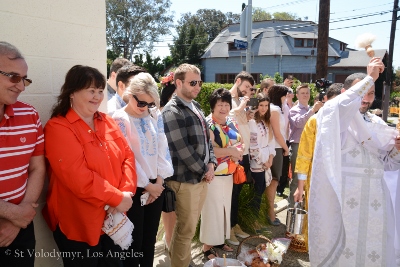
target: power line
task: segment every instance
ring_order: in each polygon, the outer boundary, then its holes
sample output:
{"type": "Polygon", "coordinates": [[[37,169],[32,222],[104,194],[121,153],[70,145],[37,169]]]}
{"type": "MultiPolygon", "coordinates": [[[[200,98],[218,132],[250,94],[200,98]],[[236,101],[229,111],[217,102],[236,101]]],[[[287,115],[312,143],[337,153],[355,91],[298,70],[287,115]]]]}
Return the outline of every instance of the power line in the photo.
{"type": "Polygon", "coordinates": [[[330,23],[340,22],[350,20],[363,18],[372,16],[381,15],[383,15],[392,12],[392,10],[388,10],[386,11],[382,11],[374,13],[364,14],[356,16],[345,17],[343,18],[339,18],[335,20],[331,20],[330,23]]]}
{"type": "Polygon", "coordinates": [[[329,29],[331,30],[335,30],[344,29],[350,28],[363,26],[375,24],[387,22],[391,21],[390,22],[393,20],[385,20],[387,21],[383,21],[368,23],[357,25],[350,26],[333,29],[329,29]]]}
{"type": "Polygon", "coordinates": [[[387,5],[392,4],[390,1],[389,3],[378,5],[367,7],[354,9],[352,10],[343,11],[331,13],[332,14],[340,13],[355,12],[360,10],[373,8],[381,6],[383,6],[387,5]]]}
{"type": "Polygon", "coordinates": [[[272,9],[279,7],[291,5],[304,3],[305,2],[316,1],[314,0],[298,0],[296,1],[290,2],[277,5],[269,7],[263,8],[258,7],[258,8],[263,10],[272,9]]]}

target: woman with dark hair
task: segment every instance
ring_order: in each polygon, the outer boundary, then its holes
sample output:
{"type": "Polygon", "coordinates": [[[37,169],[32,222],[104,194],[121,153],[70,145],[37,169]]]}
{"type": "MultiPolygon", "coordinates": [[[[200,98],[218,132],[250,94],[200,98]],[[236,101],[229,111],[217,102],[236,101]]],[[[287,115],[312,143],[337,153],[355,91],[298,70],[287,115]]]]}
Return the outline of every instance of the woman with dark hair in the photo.
{"type": "Polygon", "coordinates": [[[250,167],[253,179],[254,179],[254,186],[255,196],[253,200],[253,206],[258,213],[260,207],[262,194],[264,193],[265,189],[269,184],[266,184],[266,174],[265,172],[271,168],[276,151],[275,150],[275,142],[271,127],[270,119],[271,115],[270,110],[270,102],[268,97],[265,94],[261,93],[257,95],[258,105],[253,119],[249,120],[250,136],[250,167]]]}
{"type": "Polygon", "coordinates": [[[174,83],[174,72],[170,72],[168,75],[162,78],[161,83],[163,86],[160,97],[160,109],[166,105],[169,100],[170,100],[176,89],[176,87],[174,83]]]}
{"type": "MultiPolygon", "coordinates": [[[[160,112],[167,103],[171,98],[175,92],[176,88],[174,81],[174,72],[170,72],[169,74],[161,79],[161,83],[163,87],[160,97],[160,112]]],[[[161,216],[163,223],[165,234],[164,232],[163,238],[164,246],[165,250],[169,250],[169,248],[171,241],[173,230],[175,226],[176,222],[176,213],[173,211],[167,213],[163,211],[161,216]]]]}
{"type": "Polygon", "coordinates": [[[237,124],[232,118],[228,116],[232,106],[231,102],[232,98],[230,93],[227,89],[221,88],[214,91],[209,97],[211,110],[212,113],[206,118],[209,127],[210,135],[210,139],[213,144],[214,152],[218,162],[217,168],[214,172],[215,176],[212,182],[208,185],[208,189],[204,205],[201,214],[200,240],[203,244],[203,251],[205,259],[212,259],[217,255],[213,247],[216,247],[226,251],[232,251],[234,250],[224,243],[230,237],[231,225],[230,221],[232,188],[233,186],[233,173],[236,169],[237,163],[242,159],[244,147],[241,136],[239,133],[237,124]]]}
{"type": "Polygon", "coordinates": [[[275,155],[271,169],[272,176],[273,178],[270,185],[267,187],[266,194],[268,200],[269,206],[269,215],[268,219],[269,223],[275,226],[280,226],[280,220],[275,216],[274,207],[274,202],[276,191],[282,171],[283,157],[289,155],[289,151],[288,147],[286,143],[288,132],[288,119],[286,120],[284,116],[283,106],[285,102],[288,91],[287,87],[283,85],[275,85],[271,87],[268,93],[269,99],[270,97],[271,125],[272,130],[275,140],[275,147],[276,155],[275,155]]]}
{"type": "Polygon", "coordinates": [[[64,266],[119,266],[121,260],[117,257],[105,257],[121,250],[110,237],[102,232],[102,228],[106,215],[106,207],[108,212],[114,214],[118,212],[124,213],[128,211],[132,204],[132,197],[136,190],[136,176],[134,155],[124,137],[112,118],[97,110],[104,97],[103,93],[106,83],[105,78],[97,69],[86,66],[76,65],[68,71],[57,102],[53,108],[51,116],[44,129],[45,137],[45,155],[49,164],[48,170],[49,186],[46,205],[42,212],[53,234],[54,238],[63,256],[64,266]],[[80,257],[67,257],[71,252],[75,252],[80,257]]]}

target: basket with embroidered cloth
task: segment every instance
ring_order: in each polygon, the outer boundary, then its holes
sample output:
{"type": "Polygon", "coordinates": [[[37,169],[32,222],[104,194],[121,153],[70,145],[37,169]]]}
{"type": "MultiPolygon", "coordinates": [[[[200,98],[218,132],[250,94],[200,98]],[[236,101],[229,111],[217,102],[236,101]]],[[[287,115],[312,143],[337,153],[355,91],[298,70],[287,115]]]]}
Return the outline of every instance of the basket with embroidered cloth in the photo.
{"type": "Polygon", "coordinates": [[[238,247],[236,254],[236,258],[247,266],[256,267],[275,267],[280,266],[283,256],[286,252],[290,244],[290,239],[284,238],[277,238],[270,240],[262,235],[248,237],[242,240],[238,247]]]}

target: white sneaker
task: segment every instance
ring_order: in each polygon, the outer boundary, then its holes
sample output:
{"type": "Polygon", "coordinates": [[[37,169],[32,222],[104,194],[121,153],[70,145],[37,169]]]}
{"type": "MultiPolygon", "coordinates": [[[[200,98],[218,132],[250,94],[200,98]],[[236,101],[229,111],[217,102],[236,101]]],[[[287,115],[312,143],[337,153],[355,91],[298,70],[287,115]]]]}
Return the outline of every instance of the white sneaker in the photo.
{"type": "Polygon", "coordinates": [[[250,236],[250,235],[244,232],[238,224],[236,224],[233,228],[234,231],[237,236],[242,238],[246,238],[250,236]]]}
{"type": "Polygon", "coordinates": [[[239,245],[239,242],[235,235],[234,229],[232,228],[230,232],[230,237],[231,238],[227,239],[227,242],[231,244],[236,246],[239,245]]]}

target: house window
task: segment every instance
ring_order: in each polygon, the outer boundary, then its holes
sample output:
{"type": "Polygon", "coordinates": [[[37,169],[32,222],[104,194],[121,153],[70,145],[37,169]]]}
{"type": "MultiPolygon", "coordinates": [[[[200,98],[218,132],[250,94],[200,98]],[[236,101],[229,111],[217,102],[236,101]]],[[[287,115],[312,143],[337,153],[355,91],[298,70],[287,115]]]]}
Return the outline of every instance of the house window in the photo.
{"type": "Polygon", "coordinates": [[[296,38],[295,40],[294,38],[295,43],[295,47],[303,47],[304,45],[304,39],[300,39],[296,38]]]}
{"type": "Polygon", "coordinates": [[[347,46],[347,44],[342,42],[340,42],[340,49],[341,51],[345,51],[345,50],[347,46]]]}
{"type": "Polygon", "coordinates": [[[314,39],[304,39],[296,38],[294,39],[295,43],[295,47],[306,47],[310,48],[312,47],[316,47],[316,41],[318,40],[314,39]]]}
{"type": "MultiPolygon", "coordinates": [[[[224,84],[229,83],[233,84],[237,73],[231,74],[233,73],[217,73],[216,75],[215,82],[218,83],[224,84]]],[[[260,82],[260,77],[261,73],[254,73],[250,74],[252,75],[254,79],[256,84],[259,84],[260,82]]]]}

